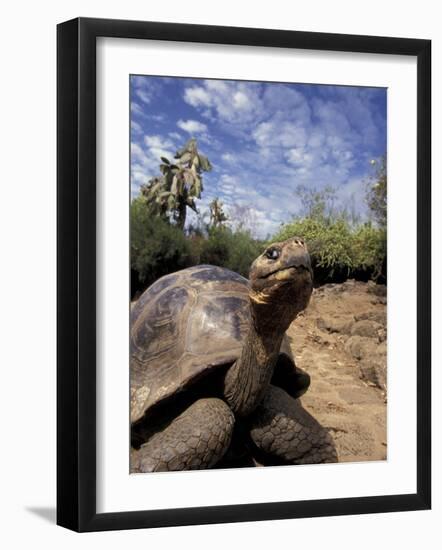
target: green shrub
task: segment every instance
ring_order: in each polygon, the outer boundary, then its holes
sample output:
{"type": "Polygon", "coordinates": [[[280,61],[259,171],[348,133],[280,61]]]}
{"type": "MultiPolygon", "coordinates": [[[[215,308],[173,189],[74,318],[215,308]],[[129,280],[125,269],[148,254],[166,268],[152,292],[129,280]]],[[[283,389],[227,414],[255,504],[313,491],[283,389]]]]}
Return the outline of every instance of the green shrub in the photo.
{"type": "Polygon", "coordinates": [[[376,279],[386,274],[382,271],[385,269],[387,250],[386,229],[375,227],[368,223],[358,227],[354,233],[352,251],[356,268],[363,271],[369,270],[372,274],[372,278],[376,279]]]}
{"type": "Polygon", "coordinates": [[[140,287],[146,287],[163,275],[188,267],[194,263],[191,252],[191,247],[182,231],[161,217],[152,215],[143,197],[132,200],[130,213],[131,227],[131,267],[137,274],[140,287]]]}
{"type": "Polygon", "coordinates": [[[279,233],[275,236],[274,240],[284,240],[294,236],[299,236],[305,239],[308,244],[309,251],[313,261],[316,266],[326,268],[330,271],[331,276],[336,269],[350,271],[353,266],[353,261],[351,255],[351,245],[352,235],[348,223],[341,219],[328,223],[322,220],[309,218],[305,218],[284,225],[279,233]]]}
{"type": "Polygon", "coordinates": [[[243,230],[234,231],[226,227],[210,228],[208,238],[201,242],[200,263],[216,265],[225,267],[242,275],[248,278],[249,269],[252,262],[262,251],[262,244],[251,237],[250,232],[243,230]]]}
{"type": "Polygon", "coordinates": [[[386,229],[374,227],[370,223],[354,227],[344,218],[338,218],[333,220],[305,218],[285,224],[272,240],[275,241],[284,240],[294,236],[300,236],[306,240],[312,261],[317,282],[338,281],[353,276],[377,279],[384,275],[383,271],[386,255],[386,229]]]}

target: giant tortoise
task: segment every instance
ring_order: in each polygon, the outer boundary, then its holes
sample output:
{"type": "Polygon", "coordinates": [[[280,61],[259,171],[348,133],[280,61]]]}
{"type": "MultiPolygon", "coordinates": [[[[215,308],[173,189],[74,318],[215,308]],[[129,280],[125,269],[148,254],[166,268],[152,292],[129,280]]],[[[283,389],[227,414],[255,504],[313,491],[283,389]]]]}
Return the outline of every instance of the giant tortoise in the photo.
{"type": "Polygon", "coordinates": [[[336,461],[336,452],[330,435],[302,406],[298,398],[309,387],[309,376],[296,368],[285,332],[298,313],[305,309],[312,293],[313,277],[309,255],[302,239],[293,238],[286,241],[272,244],[251,265],[249,280],[227,269],[208,265],[192,267],[160,278],[143,293],[131,310],[131,472],[141,472],[213,468],[225,464],[234,446],[233,441],[247,442],[247,453],[258,456],[260,463],[265,463],[265,457],[280,463],[311,463],[336,461]]]}

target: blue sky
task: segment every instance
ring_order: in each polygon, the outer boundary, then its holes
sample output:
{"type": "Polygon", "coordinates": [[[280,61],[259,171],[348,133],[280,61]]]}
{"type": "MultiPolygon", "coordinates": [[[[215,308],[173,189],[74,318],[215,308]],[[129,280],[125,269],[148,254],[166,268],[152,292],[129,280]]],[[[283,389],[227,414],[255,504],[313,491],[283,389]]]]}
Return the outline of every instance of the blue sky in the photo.
{"type": "Polygon", "coordinates": [[[211,160],[213,171],[203,174],[204,191],[198,207],[202,214],[207,211],[209,202],[217,196],[221,199],[232,224],[245,215],[254,235],[262,238],[275,232],[282,223],[290,220],[301,208],[295,189],[299,184],[320,189],[329,184],[337,189],[338,204],[352,208],[364,217],[367,213],[364,199],[367,179],[373,171],[371,161],[386,153],[386,89],[376,88],[195,79],[140,76],[130,76],[131,117],[131,197],[138,195],[140,185],[159,173],[160,155],[172,158],[176,150],[191,137],[197,138],[199,150],[211,160]]]}

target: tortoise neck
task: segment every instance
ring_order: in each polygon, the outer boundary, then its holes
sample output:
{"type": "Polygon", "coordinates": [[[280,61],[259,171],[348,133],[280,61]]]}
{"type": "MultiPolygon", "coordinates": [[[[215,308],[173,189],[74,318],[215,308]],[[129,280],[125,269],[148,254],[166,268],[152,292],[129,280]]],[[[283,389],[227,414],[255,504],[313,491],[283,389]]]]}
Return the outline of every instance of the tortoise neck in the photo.
{"type": "Polygon", "coordinates": [[[239,358],[227,372],[224,381],[224,397],[235,414],[239,416],[247,416],[255,409],[262,399],[270,383],[279,353],[281,344],[286,327],[269,328],[269,324],[259,323],[252,306],[252,321],[239,358]]]}

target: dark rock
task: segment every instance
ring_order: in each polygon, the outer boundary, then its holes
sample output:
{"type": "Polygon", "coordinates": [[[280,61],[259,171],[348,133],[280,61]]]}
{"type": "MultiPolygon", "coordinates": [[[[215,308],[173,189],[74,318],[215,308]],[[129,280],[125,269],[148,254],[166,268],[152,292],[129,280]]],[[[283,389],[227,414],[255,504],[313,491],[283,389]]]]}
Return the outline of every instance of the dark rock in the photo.
{"type": "Polygon", "coordinates": [[[372,310],[370,311],[362,312],[362,313],[355,315],[355,320],[358,321],[368,320],[377,322],[385,327],[387,319],[386,320],[386,315],[385,311],[372,310]]]}
{"type": "Polygon", "coordinates": [[[353,279],[349,279],[340,285],[340,286],[342,290],[349,290],[354,289],[357,285],[358,283],[353,279]]]}
{"type": "Polygon", "coordinates": [[[345,345],[345,349],[347,353],[357,360],[361,378],[383,390],[386,391],[386,350],[387,352],[386,342],[379,343],[373,338],[369,338],[356,335],[352,335],[347,341],[345,345]]]}
{"type": "Polygon", "coordinates": [[[387,299],[384,297],[375,297],[371,300],[371,304],[376,305],[386,305],[387,303],[387,299]]]}
{"type": "Polygon", "coordinates": [[[344,346],[347,353],[356,359],[360,360],[372,356],[377,353],[377,349],[378,345],[372,338],[368,338],[357,335],[352,335],[347,341],[344,346]]]}
{"type": "Polygon", "coordinates": [[[328,339],[324,338],[320,335],[318,334],[316,334],[312,336],[312,340],[316,343],[326,346],[330,345],[330,341],[328,339]]]}
{"type": "Polygon", "coordinates": [[[337,318],[329,317],[331,318],[323,317],[319,317],[316,322],[318,329],[332,333],[350,334],[353,322],[352,319],[344,318],[337,318]]]}
{"type": "Polygon", "coordinates": [[[379,358],[374,359],[362,361],[359,365],[361,376],[364,380],[373,384],[382,390],[386,390],[386,361],[379,358]]]}
{"type": "Polygon", "coordinates": [[[380,284],[368,283],[367,286],[367,292],[371,293],[379,297],[386,297],[387,295],[387,286],[385,285],[380,284]]]}
{"type": "Polygon", "coordinates": [[[366,320],[362,320],[354,323],[351,329],[351,334],[352,336],[356,335],[368,338],[374,338],[378,339],[380,329],[383,329],[382,325],[374,321],[366,320]]]}

